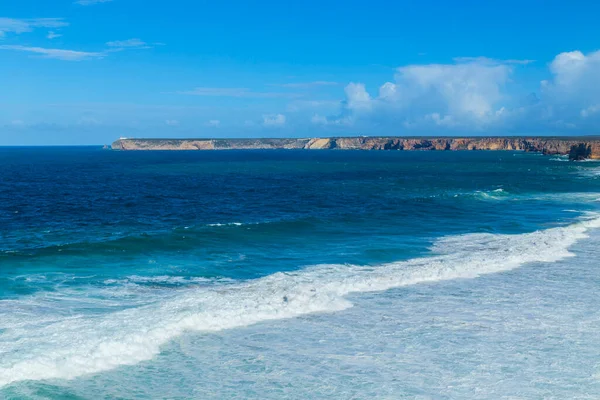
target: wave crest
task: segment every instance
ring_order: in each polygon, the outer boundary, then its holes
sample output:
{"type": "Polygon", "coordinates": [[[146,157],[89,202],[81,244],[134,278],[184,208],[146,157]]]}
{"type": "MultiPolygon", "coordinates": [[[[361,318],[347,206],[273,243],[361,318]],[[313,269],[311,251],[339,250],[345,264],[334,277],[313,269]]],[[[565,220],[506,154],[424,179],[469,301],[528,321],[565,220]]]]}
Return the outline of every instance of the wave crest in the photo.
{"type": "Polygon", "coordinates": [[[270,320],[289,318],[316,312],[332,312],[351,307],[352,303],[345,298],[348,294],[381,291],[426,282],[433,282],[461,278],[474,278],[481,275],[510,270],[532,262],[554,262],[573,255],[569,250],[569,246],[586,237],[588,229],[600,227],[600,218],[595,217],[572,225],[517,235],[471,234],[448,237],[438,240],[432,248],[434,255],[405,261],[372,266],[342,265],[318,265],[294,272],[281,272],[249,282],[204,286],[187,289],[145,305],[103,315],[85,315],[35,320],[30,314],[22,317],[30,320],[26,326],[6,329],[0,337],[0,386],[23,380],[70,379],[148,360],[158,354],[162,345],[187,331],[214,331],[244,326],[270,320]]]}

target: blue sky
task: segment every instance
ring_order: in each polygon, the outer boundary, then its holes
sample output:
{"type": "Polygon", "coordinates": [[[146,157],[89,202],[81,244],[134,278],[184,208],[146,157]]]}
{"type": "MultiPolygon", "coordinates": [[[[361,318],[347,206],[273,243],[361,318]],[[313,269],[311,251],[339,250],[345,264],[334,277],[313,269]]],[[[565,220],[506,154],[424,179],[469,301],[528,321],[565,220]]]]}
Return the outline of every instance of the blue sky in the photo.
{"type": "Polygon", "coordinates": [[[287,137],[362,135],[403,135],[600,134],[600,30],[597,26],[600,2],[586,1],[368,1],[329,1],[277,2],[158,0],[20,0],[0,3],[0,145],[65,144],[107,144],[120,137],[287,137]]]}

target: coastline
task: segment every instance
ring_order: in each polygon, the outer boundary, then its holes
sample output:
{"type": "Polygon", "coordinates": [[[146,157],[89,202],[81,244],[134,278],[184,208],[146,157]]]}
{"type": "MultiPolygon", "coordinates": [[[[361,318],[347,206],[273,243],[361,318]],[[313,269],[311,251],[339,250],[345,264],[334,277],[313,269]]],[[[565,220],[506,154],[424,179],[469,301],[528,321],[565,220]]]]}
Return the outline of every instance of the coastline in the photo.
{"type": "Polygon", "coordinates": [[[433,151],[486,150],[491,151],[508,150],[534,152],[550,155],[569,155],[570,160],[595,159],[600,159],[600,138],[596,137],[439,137],[425,137],[421,138],[407,137],[364,137],[294,138],[258,138],[236,139],[166,139],[122,138],[112,143],[111,148],[115,150],[128,151],[147,151],[166,150],[170,151],[193,150],[231,150],[270,149],[323,150],[389,150],[412,151],[433,151]]]}

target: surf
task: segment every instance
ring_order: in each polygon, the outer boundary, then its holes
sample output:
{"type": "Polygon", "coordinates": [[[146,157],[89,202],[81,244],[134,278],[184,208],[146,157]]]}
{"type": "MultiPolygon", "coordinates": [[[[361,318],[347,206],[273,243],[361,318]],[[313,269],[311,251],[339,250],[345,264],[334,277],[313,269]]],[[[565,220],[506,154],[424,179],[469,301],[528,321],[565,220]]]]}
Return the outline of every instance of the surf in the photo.
{"type": "MultiPolygon", "coordinates": [[[[0,386],[27,380],[71,379],[149,360],[159,354],[162,346],[186,332],[212,332],[316,313],[338,312],[354,306],[348,296],[371,292],[379,292],[411,285],[458,279],[473,279],[482,275],[504,272],[532,263],[558,261],[575,255],[568,248],[587,237],[590,230],[600,227],[600,218],[594,214],[579,222],[566,226],[513,235],[503,234],[470,234],[451,236],[439,239],[434,243],[429,256],[371,266],[336,264],[310,266],[294,272],[279,272],[254,280],[193,287],[176,290],[152,290],[145,287],[134,295],[144,297],[144,302],[115,312],[65,314],[52,311],[65,308],[61,302],[90,301],[87,293],[68,292],[46,302],[42,294],[16,300],[2,300],[0,307],[13,316],[10,320],[2,318],[0,329],[0,386]]],[[[120,292],[132,288],[112,283],[102,290],[120,292]]]]}

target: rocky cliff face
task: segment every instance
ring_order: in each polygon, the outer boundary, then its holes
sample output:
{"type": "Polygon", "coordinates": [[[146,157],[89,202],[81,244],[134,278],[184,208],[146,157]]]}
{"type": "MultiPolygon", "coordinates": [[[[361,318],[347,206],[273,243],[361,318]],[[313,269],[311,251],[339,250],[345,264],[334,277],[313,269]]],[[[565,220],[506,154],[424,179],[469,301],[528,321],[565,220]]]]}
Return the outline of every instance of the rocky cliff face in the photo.
{"type": "Polygon", "coordinates": [[[595,158],[600,160],[600,138],[578,138],[560,137],[556,138],[532,137],[501,137],[435,138],[380,137],[341,137],[335,138],[275,139],[122,139],[115,141],[112,145],[112,149],[119,150],[215,150],[238,149],[305,149],[309,150],[324,149],[363,150],[403,150],[408,151],[429,150],[517,150],[552,154],[569,155],[571,159],[595,158]]]}

